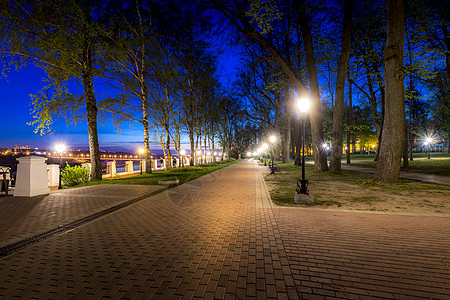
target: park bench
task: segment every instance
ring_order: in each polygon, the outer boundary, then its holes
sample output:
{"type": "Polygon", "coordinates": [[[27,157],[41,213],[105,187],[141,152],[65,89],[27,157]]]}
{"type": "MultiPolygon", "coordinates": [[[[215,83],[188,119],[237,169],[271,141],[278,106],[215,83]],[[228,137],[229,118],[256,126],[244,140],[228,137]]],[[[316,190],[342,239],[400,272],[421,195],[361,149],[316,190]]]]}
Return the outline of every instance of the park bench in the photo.
{"type": "MultiPolygon", "coordinates": [[[[280,171],[279,166],[276,164],[273,165],[273,170],[276,171],[280,171]]],[[[272,166],[270,162],[269,165],[269,170],[272,170],[272,166]]]]}

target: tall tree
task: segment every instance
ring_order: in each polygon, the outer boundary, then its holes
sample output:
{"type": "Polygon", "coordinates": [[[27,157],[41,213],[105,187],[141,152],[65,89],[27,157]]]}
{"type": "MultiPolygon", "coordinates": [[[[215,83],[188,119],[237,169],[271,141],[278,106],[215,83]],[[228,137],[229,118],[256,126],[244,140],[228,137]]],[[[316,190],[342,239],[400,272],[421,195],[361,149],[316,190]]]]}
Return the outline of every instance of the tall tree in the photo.
{"type": "Polygon", "coordinates": [[[379,157],[376,168],[375,181],[386,183],[396,183],[399,177],[402,152],[404,145],[406,124],[404,94],[404,76],[403,63],[404,41],[405,25],[404,0],[387,0],[386,4],[387,12],[387,38],[385,52],[385,61],[386,83],[385,114],[382,134],[383,138],[381,144],[379,157]]]}
{"type": "Polygon", "coordinates": [[[0,47],[0,52],[18,60],[22,62],[29,61],[41,68],[47,73],[50,83],[46,88],[33,99],[35,121],[31,123],[36,126],[36,130],[44,133],[49,130],[54,118],[65,108],[71,110],[80,106],[84,106],[86,112],[84,116],[87,120],[89,139],[89,147],[92,166],[90,176],[90,180],[102,180],[102,175],[97,128],[97,102],[94,89],[94,80],[97,75],[96,63],[103,55],[104,47],[100,46],[101,41],[99,37],[102,30],[99,23],[103,13],[102,5],[103,1],[73,0],[68,1],[54,0],[14,0],[2,3],[1,17],[4,22],[2,31],[4,40],[0,47]],[[85,93],[80,97],[72,94],[64,86],[72,79],[78,80],[82,85],[85,93]]]}
{"type": "Polygon", "coordinates": [[[100,104],[102,109],[112,113],[116,115],[120,115],[119,120],[130,120],[139,122],[143,127],[143,136],[144,152],[146,173],[152,173],[152,161],[150,153],[149,102],[149,88],[148,75],[150,71],[150,62],[151,58],[150,47],[156,40],[153,34],[151,24],[151,8],[148,1],[144,0],[130,0],[123,1],[118,5],[114,2],[109,3],[109,20],[103,25],[110,28],[109,34],[102,37],[108,45],[110,50],[104,61],[102,76],[120,84],[120,89],[130,96],[122,95],[114,99],[108,99],[100,104]],[[136,105],[131,104],[133,99],[137,99],[136,105]],[[134,117],[136,110],[140,116],[134,117]]]}
{"type": "MultiPolygon", "coordinates": [[[[274,1],[261,2],[263,1],[236,1],[232,3],[225,3],[221,1],[205,1],[205,8],[215,9],[221,12],[238,31],[244,36],[256,41],[271,55],[272,59],[278,63],[281,69],[289,79],[292,85],[301,96],[311,96],[312,100],[310,116],[312,126],[312,130],[314,153],[314,161],[315,169],[319,171],[324,171],[328,170],[326,155],[321,146],[323,139],[323,133],[321,115],[321,106],[317,75],[311,33],[310,33],[305,14],[304,6],[298,8],[298,17],[296,21],[300,23],[303,37],[310,80],[311,95],[302,79],[301,74],[296,73],[295,68],[287,61],[282,52],[277,48],[274,40],[270,33],[272,29],[272,21],[282,18],[277,5],[274,1]]],[[[298,42],[301,42],[301,38],[298,38],[298,42]]]]}
{"type": "Polygon", "coordinates": [[[352,12],[353,0],[346,0],[344,6],[344,17],[342,35],[342,39],[341,54],[339,60],[336,87],[336,98],[333,113],[332,149],[330,161],[330,171],[334,173],[341,173],[342,144],[343,132],[344,101],[345,89],[345,81],[348,70],[348,64],[350,53],[351,32],[352,22],[352,12]]]}

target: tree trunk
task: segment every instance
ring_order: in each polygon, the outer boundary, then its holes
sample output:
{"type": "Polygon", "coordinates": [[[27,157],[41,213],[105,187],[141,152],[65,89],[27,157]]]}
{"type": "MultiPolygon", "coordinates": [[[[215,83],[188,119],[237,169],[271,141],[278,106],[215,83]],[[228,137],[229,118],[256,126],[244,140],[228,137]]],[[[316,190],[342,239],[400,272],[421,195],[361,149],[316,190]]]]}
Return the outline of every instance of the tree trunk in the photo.
{"type": "Polygon", "coordinates": [[[99,147],[97,127],[97,114],[98,110],[97,108],[93,85],[93,73],[92,50],[88,44],[83,52],[83,72],[82,77],[85,95],[89,141],[90,156],[91,160],[90,181],[97,181],[102,180],[102,172],[99,147]]]}
{"type": "Polygon", "coordinates": [[[445,22],[443,22],[442,25],[442,29],[444,34],[444,38],[447,49],[447,51],[445,55],[446,57],[446,64],[447,78],[449,85],[450,83],[450,33],[445,22]]]}
{"type": "Polygon", "coordinates": [[[311,33],[307,21],[304,9],[299,9],[298,17],[300,24],[306,55],[306,63],[309,75],[310,83],[311,99],[312,101],[310,109],[310,115],[311,129],[315,171],[328,171],[326,152],[322,150],[323,136],[323,129],[321,111],[321,105],[317,71],[315,62],[314,51],[311,33]]]}
{"type": "Polygon", "coordinates": [[[403,150],[403,167],[404,169],[408,169],[409,167],[408,150],[409,142],[408,144],[409,136],[408,128],[405,125],[405,142],[403,150]]]}
{"type": "Polygon", "coordinates": [[[165,129],[166,135],[166,151],[167,155],[166,160],[167,160],[166,165],[166,169],[172,169],[173,163],[172,165],[172,160],[170,146],[171,141],[170,140],[170,135],[168,126],[167,124],[165,129]]]}
{"type": "MultiPolygon", "coordinates": [[[[351,132],[353,128],[353,118],[352,89],[352,84],[350,80],[348,80],[349,88],[349,118],[347,134],[347,141],[346,139],[347,147],[347,164],[351,163],[351,137],[351,132]]],[[[350,75],[348,72],[348,77],[350,77],[350,75]]],[[[353,150],[354,152],[354,148],[353,146],[353,150]]]]}
{"type": "Polygon", "coordinates": [[[281,151],[282,153],[282,162],[285,163],[289,162],[290,154],[291,133],[291,113],[290,109],[291,105],[289,99],[291,97],[287,97],[286,100],[286,114],[284,133],[282,139],[281,151]]]}
{"type": "Polygon", "coordinates": [[[350,52],[350,42],[352,22],[352,12],[353,0],[346,0],[344,6],[344,19],[342,35],[342,48],[339,60],[336,87],[336,91],[335,106],[333,112],[333,123],[332,144],[332,148],[330,160],[330,171],[333,173],[340,173],[341,171],[342,148],[343,126],[344,104],[346,74],[348,69],[348,63],[350,52]]]}
{"type": "Polygon", "coordinates": [[[149,129],[148,116],[148,112],[147,115],[144,111],[143,116],[144,114],[142,123],[144,130],[144,154],[146,163],[146,167],[145,172],[148,173],[152,173],[152,169],[151,167],[152,161],[150,151],[149,129]]]}
{"type": "Polygon", "coordinates": [[[447,153],[450,153],[450,123],[448,127],[447,125],[447,142],[446,140],[447,146],[447,153]]]}
{"type": "Polygon", "coordinates": [[[141,92],[142,110],[143,114],[142,123],[144,131],[144,154],[146,163],[146,167],[145,172],[148,173],[152,173],[152,167],[151,169],[152,162],[150,150],[149,126],[149,122],[148,121],[149,117],[148,110],[148,103],[146,87],[145,86],[141,86],[141,92]]]}
{"type": "Polygon", "coordinates": [[[386,183],[394,183],[398,182],[399,177],[402,153],[404,145],[406,122],[405,114],[404,87],[403,54],[405,21],[403,0],[387,0],[386,4],[387,10],[387,37],[385,53],[385,87],[386,91],[385,98],[385,112],[382,133],[383,137],[382,139],[375,177],[375,181],[386,183]]]}
{"type": "Polygon", "coordinates": [[[194,163],[196,160],[197,155],[195,149],[194,137],[194,133],[192,129],[190,128],[189,129],[190,150],[190,166],[194,166],[194,163]]]}

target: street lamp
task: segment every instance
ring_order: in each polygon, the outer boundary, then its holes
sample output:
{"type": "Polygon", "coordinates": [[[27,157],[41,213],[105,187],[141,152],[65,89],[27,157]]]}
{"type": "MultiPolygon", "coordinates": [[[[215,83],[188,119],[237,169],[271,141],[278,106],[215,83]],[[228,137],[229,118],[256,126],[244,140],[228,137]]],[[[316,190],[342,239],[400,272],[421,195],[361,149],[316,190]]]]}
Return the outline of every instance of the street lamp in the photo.
{"type": "Polygon", "coordinates": [[[271,163],[270,168],[271,166],[271,173],[269,174],[275,174],[275,170],[274,163],[275,158],[274,149],[274,145],[276,141],[276,136],[272,135],[273,136],[270,136],[269,140],[272,146],[271,152],[272,156],[271,163]]]}
{"type": "Polygon", "coordinates": [[[62,187],[62,182],[61,178],[62,172],[62,153],[65,151],[66,147],[64,144],[58,144],[56,145],[55,146],[55,150],[60,154],[59,165],[60,166],[59,171],[59,189],[63,188],[62,187]]]}
{"type": "Polygon", "coordinates": [[[184,149],[180,151],[181,157],[182,166],[184,169],[184,156],[186,155],[186,151],[184,149]]]}
{"type": "Polygon", "coordinates": [[[432,142],[433,141],[431,137],[427,137],[425,140],[425,146],[427,146],[427,158],[430,159],[430,146],[432,142]]]}
{"type": "Polygon", "coordinates": [[[267,153],[266,152],[268,148],[268,144],[266,143],[264,143],[262,149],[263,147],[264,152],[263,150],[264,154],[264,166],[267,166],[266,161],[266,157],[267,153]]]}
{"type": "Polygon", "coordinates": [[[143,159],[144,149],[142,148],[141,147],[138,151],[141,156],[140,165],[140,174],[143,174],[143,159]]]}
{"type": "Polygon", "coordinates": [[[297,185],[296,194],[294,198],[294,203],[299,201],[304,202],[312,202],[312,198],[308,193],[307,186],[308,188],[308,181],[305,177],[305,151],[306,129],[305,125],[306,113],[308,112],[310,105],[310,100],[307,98],[302,98],[298,100],[297,105],[302,121],[302,161],[301,159],[302,165],[302,178],[297,181],[297,185]]]}

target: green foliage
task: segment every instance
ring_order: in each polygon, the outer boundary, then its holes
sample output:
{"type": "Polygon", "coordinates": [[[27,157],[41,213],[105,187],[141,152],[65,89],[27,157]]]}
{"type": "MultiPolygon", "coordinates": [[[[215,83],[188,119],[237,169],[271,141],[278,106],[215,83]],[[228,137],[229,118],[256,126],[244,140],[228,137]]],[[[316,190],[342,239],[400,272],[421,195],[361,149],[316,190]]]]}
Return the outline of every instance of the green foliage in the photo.
{"type": "Polygon", "coordinates": [[[86,183],[89,181],[89,170],[84,168],[80,166],[77,166],[71,167],[67,164],[65,169],[63,170],[61,175],[63,184],[69,186],[74,186],[86,183]]]}
{"type": "Polygon", "coordinates": [[[259,29],[261,34],[266,34],[274,30],[271,23],[282,18],[282,13],[279,11],[275,1],[271,0],[265,0],[267,1],[259,0],[252,0],[250,6],[250,10],[246,14],[250,19],[252,23],[256,24],[259,29]]]}

